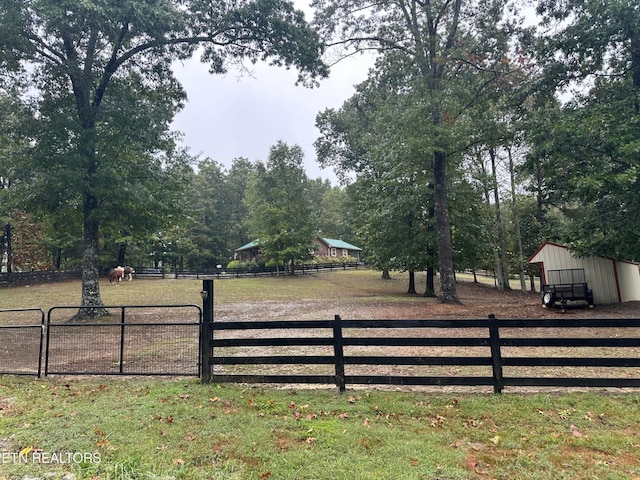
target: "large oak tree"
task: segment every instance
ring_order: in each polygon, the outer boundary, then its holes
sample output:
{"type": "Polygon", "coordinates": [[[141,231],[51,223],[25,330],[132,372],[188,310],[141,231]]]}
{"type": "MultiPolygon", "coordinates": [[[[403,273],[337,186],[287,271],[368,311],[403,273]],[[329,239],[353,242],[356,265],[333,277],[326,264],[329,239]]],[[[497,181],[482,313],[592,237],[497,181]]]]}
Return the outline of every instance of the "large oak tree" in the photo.
{"type": "MultiPolygon", "coordinates": [[[[128,95],[138,89],[148,92],[163,92],[155,100],[172,111],[180,106],[182,92],[171,71],[172,62],[190,57],[197,51],[212,73],[224,73],[230,66],[263,60],[275,65],[298,68],[302,82],[326,75],[326,68],[320,59],[322,48],[317,35],[308,26],[301,11],[295,10],[291,2],[284,0],[233,1],[227,0],[1,0],[0,5],[0,84],[21,80],[40,105],[73,113],[49,126],[57,145],[65,148],[50,153],[61,160],[55,168],[67,169],[69,184],[58,184],[59,191],[50,193],[68,197],[68,190],[79,192],[78,209],[82,212],[84,239],[82,306],[79,316],[94,316],[103,314],[99,285],[99,248],[100,210],[107,177],[117,189],[118,171],[110,168],[112,159],[99,148],[104,122],[112,121],[108,110],[118,107],[120,94],[128,95]]],[[[157,153],[147,149],[145,158],[158,159],[157,153]]],[[[44,115],[48,122],[54,115],[44,115]]],[[[143,128],[153,129],[152,123],[143,128]]],[[[158,125],[161,132],[165,125],[158,125]]]]}

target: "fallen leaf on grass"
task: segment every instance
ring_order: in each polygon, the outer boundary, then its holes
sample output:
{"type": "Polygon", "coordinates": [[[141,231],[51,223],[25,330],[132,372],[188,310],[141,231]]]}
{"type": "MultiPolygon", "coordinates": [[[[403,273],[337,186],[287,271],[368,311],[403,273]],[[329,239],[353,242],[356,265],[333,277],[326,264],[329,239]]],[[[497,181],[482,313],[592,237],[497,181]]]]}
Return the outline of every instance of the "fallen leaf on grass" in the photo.
{"type": "Polygon", "coordinates": [[[175,459],[173,461],[174,466],[175,465],[184,465],[185,461],[183,459],[179,458],[175,459]]]}

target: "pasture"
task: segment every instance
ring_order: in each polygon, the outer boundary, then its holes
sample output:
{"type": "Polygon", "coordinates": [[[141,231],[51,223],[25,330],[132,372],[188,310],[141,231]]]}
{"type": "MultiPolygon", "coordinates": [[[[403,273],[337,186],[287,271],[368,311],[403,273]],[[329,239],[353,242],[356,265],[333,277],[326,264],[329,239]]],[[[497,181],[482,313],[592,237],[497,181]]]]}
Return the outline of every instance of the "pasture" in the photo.
{"type": "MultiPolygon", "coordinates": [[[[335,389],[287,388],[272,389],[241,386],[204,385],[194,379],[162,379],[86,377],[49,377],[44,379],[0,376],[0,479],[52,478],[97,479],[392,479],[640,479],[640,396],[634,391],[525,391],[500,395],[444,389],[354,389],[340,395],[335,389]]],[[[541,309],[538,294],[498,293],[490,287],[464,282],[459,285],[462,305],[440,305],[436,300],[406,295],[406,275],[396,273],[390,281],[381,280],[377,272],[353,271],[292,278],[229,279],[215,282],[215,315],[217,319],[323,319],[338,314],[346,318],[478,318],[493,313],[504,318],[559,316],[556,312],[541,309]]],[[[116,287],[102,281],[101,290],[106,305],[200,303],[201,280],[135,280],[116,287]]],[[[49,307],[78,304],[79,281],[0,290],[0,308],[49,307]]],[[[638,317],[638,304],[569,311],[570,317],[638,317]]]]}

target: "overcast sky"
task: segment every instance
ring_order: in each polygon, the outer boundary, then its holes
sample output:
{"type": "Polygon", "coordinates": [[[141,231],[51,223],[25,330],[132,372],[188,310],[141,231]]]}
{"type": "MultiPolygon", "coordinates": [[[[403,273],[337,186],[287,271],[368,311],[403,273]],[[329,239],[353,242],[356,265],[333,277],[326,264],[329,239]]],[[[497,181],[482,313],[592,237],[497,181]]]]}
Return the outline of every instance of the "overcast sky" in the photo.
{"type": "Polygon", "coordinates": [[[313,179],[320,177],[328,179],[337,184],[332,169],[321,170],[317,163],[313,143],[320,134],[315,127],[315,116],[326,108],[339,108],[355,91],[354,86],[365,80],[367,72],[373,61],[370,57],[357,56],[339,63],[332,69],[330,78],[322,81],[320,87],[309,89],[302,86],[295,86],[298,71],[258,64],[254,66],[253,78],[246,75],[239,77],[238,71],[231,71],[225,76],[208,74],[207,66],[196,59],[175,66],[175,73],[187,92],[188,104],[175,118],[173,128],[184,133],[184,145],[188,147],[191,154],[209,157],[228,168],[234,158],[244,157],[252,161],[259,160],[267,162],[270,147],[282,140],[291,146],[299,145],[305,153],[305,169],[308,176],[313,179]]]}

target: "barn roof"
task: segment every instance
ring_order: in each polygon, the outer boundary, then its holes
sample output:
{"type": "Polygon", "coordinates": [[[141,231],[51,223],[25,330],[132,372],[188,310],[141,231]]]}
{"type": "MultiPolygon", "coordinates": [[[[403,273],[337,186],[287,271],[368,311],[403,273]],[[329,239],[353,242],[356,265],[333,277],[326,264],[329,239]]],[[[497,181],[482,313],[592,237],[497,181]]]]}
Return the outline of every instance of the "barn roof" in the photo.
{"type": "MultiPolygon", "coordinates": [[[[552,246],[565,249],[570,251],[574,250],[570,247],[554,242],[546,241],[540,245],[536,251],[532,254],[528,260],[528,263],[541,263],[543,259],[537,258],[542,250],[547,246],[552,246]]],[[[640,265],[640,264],[632,261],[616,259],[612,257],[599,257],[602,258],[607,258],[605,259],[636,265],[640,265]]]]}

